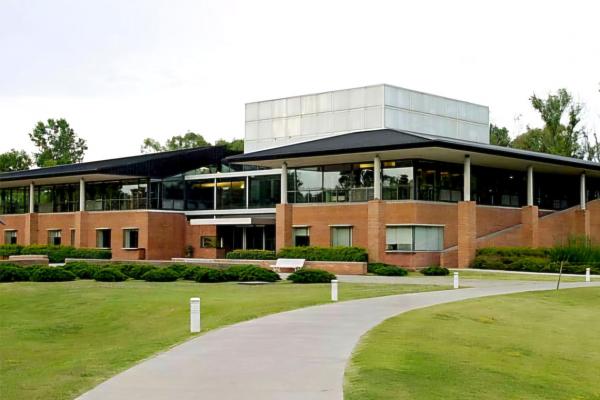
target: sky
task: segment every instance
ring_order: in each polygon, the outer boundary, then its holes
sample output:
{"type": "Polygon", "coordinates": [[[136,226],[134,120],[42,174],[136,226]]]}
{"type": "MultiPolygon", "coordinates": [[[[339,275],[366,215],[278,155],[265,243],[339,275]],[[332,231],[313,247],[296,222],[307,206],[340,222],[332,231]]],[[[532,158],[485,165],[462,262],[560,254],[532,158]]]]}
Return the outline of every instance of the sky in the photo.
{"type": "Polygon", "coordinates": [[[202,134],[209,141],[244,137],[244,104],[248,102],[337,89],[384,83],[488,105],[491,122],[508,128],[514,137],[528,126],[541,126],[541,121],[527,100],[534,93],[543,97],[563,86],[585,105],[584,125],[600,134],[600,4],[594,1],[470,1],[456,0],[450,1],[254,0],[250,1],[74,0],[0,0],[0,153],[13,148],[34,151],[28,135],[38,121],[64,117],[89,146],[85,161],[138,154],[144,137],[163,140],[190,131],[202,134]]]}

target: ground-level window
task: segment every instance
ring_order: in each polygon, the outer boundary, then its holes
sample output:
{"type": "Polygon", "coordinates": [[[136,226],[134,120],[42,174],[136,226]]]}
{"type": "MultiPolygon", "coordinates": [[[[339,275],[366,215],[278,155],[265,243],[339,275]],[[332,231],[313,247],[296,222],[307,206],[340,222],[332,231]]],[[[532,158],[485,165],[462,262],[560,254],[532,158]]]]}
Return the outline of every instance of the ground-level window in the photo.
{"type": "Polygon", "coordinates": [[[219,242],[216,236],[201,236],[200,243],[200,247],[203,248],[215,248],[219,247],[219,242]]]}
{"type": "Polygon", "coordinates": [[[4,235],[4,243],[6,244],[10,244],[14,245],[17,244],[17,231],[15,230],[5,230],[4,235]]]}
{"type": "Polygon", "coordinates": [[[352,226],[332,226],[331,229],[331,246],[335,247],[338,246],[352,246],[352,226]]]}
{"type": "Polygon", "coordinates": [[[410,226],[403,225],[401,226],[388,226],[386,229],[386,250],[391,251],[439,251],[443,250],[443,244],[444,226],[418,226],[420,225],[410,226]]]}
{"type": "Polygon", "coordinates": [[[48,237],[47,244],[50,245],[54,245],[58,246],[61,245],[61,230],[59,229],[55,229],[51,230],[48,230],[48,237]]]}
{"type": "Polygon", "coordinates": [[[310,242],[309,229],[308,227],[294,227],[293,230],[293,242],[294,246],[310,246],[310,242]]]}
{"type": "Polygon", "coordinates": [[[70,244],[71,246],[75,246],[76,230],[74,229],[70,229],[70,244]]]}
{"type": "Polygon", "coordinates": [[[109,229],[97,229],[96,232],[96,247],[99,248],[110,248],[111,246],[111,230],[109,229]]]}
{"type": "Polygon", "coordinates": [[[135,228],[129,228],[123,230],[123,248],[130,249],[137,249],[139,246],[139,229],[135,228]]]}

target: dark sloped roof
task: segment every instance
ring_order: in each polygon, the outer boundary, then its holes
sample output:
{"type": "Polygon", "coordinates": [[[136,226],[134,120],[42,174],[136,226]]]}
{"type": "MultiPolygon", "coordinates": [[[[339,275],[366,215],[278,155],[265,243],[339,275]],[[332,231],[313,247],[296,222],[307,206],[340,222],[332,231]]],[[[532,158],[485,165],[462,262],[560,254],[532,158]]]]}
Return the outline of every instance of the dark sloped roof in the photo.
{"type": "Polygon", "coordinates": [[[568,166],[585,169],[600,170],[600,163],[591,162],[579,159],[493,145],[438,136],[386,129],[355,132],[299,143],[228,157],[227,162],[247,162],[272,160],[355,153],[429,147],[437,147],[467,151],[541,162],[568,166]]]}
{"type": "Polygon", "coordinates": [[[6,181],[26,179],[34,179],[74,175],[103,174],[157,178],[162,178],[174,175],[207,165],[217,163],[229,154],[224,146],[208,146],[195,148],[148,154],[104,160],[71,164],[21,171],[0,173],[0,181],[6,181]]]}

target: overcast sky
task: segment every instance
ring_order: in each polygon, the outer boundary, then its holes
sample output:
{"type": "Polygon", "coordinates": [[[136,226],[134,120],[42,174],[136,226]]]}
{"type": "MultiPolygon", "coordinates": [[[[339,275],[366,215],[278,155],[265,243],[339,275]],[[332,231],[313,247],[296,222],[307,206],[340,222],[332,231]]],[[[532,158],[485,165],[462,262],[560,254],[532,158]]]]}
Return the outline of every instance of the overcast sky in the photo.
{"type": "Polygon", "coordinates": [[[381,83],[386,83],[488,105],[493,123],[509,127],[513,136],[527,125],[541,125],[527,98],[534,92],[540,96],[564,86],[586,105],[586,125],[600,132],[600,7],[596,1],[402,1],[254,0],[248,1],[72,0],[0,0],[0,152],[15,148],[33,149],[27,135],[38,120],[64,117],[89,146],[86,161],[138,154],[143,138],[150,136],[161,140],[190,130],[204,135],[209,140],[244,137],[244,102],[381,83]]]}

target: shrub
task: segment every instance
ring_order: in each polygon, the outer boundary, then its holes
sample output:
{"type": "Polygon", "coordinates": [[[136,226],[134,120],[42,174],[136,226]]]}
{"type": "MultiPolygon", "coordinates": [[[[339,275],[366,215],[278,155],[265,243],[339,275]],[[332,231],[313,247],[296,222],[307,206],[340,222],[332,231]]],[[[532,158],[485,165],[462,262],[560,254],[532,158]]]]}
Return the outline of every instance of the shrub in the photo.
{"type": "Polygon", "coordinates": [[[147,264],[134,264],[132,267],[128,268],[121,269],[121,273],[122,272],[132,278],[138,280],[142,280],[143,275],[150,271],[159,269],[153,265],[147,264]]]}
{"type": "Polygon", "coordinates": [[[332,280],[336,279],[335,275],[326,271],[317,269],[307,269],[303,268],[289,275],[287,279],[295,283],[328,283],[332,280]]]}
{"type": "Polygon", "coordinates": [[[487,248],[482,248],[477,250],[477,255],[484,256],[516,257],[524,256],[533,257],[546,257],[550,254],[550,249],[546,248],[513,247],[489,247],[487,248]]]}
{"type": "Polygon", "coordinates": [[[201,267],[197,267],[195,272],[194,279],[197,282],[213,283],[218,282],[224,282],[229,280],[227,275],[223,271],[211,268],[201,267]]]}
{"type": "Polygon", "coordinates": [[[29,279],[29,275],[27,271],[23,269],[13,265],[9,264],[0,264],[0,282],[7,282],[28,281],[29,279]]]}
{"type": "Polygon", "coordinates": [[[565,245],[558,245],[551,249],[549,253],[550,260],[556,262],[563,262],[587,264],[596,264],[600,263],[600,246],[593,245],[588,237],[570,237],[565,245]]]}
{"type": "Polygon", "coordinates": [[[21,249],[22,251],[23,246],[19,245],[5,244],[4,245],[0,245],[0,257],[5,258],[7,258],[12,255],[17,255],[21,254],[21,249]]]}
{"type": "Polygon", "coordinates": [[[275,282],[281,279],[277,273],[271,270],[263,268],[256,266],[245,266],[247,267],[238,270],[237,275],[237,281],[241,281],[245,282],[252,281],[275,282]]]}
{"type": "Polygon", "coordinates": [[[267,250],[246,250],[239,249],[228,252],[226,255],[226,259],[233,259],[262,260],[273,260],[277,258],[275,251],[267,250]]]}
{"type": "Polygon", "coordinates": [[[368,263],[368,272],[378,275],[389,276],[404,276],[408,274],[407,270],[403,268],[395,266],[382,263],[368,263]]]}
{"type": "Polygon", "coordinates": [[[185,270],[180,274],[180,278],[184,279],[185,280],[195,280],[196,274],[200,268],[205,268],[195,265],[190,265],[192,266],[187,266],[185,270]]]}
{"type": "Polygon", "coordinates": [[[105,268],[99,269],[95,272],[94,277],[95,281],[108,282],[118,282],[125,281],[128,277],[117,269],[108,267],[109,268],[105,268]]]}
{"type": "Polygon", "coordinates": [[[179,278],[179,274],[177,274],[174,270],[165,268],[155,268],[157,269],[150,270],[143,275],[142,274],[142,279],[149,282],[171,282],[175,281],[179,278]]]}
{"type": "Polygon", "coordinates": [[[66,258],[102,259],[110,259],[112,255],[111,251],[106,249],[82,248],[77,248],[70,246],[35,245],[31,245],[27,246],[23,246],[20,251],[20,254],[25,255],[47,255],[50,262],[55,263],[59,263],[64,262],[66,258]]]}
{"type": "Polygon", "coordinates": [[[426,268],[425,268],[420,271],[423,275],[430,276],[442,276],[449,275],[449,270],[446,268],[438,266],[430,266],[426,268]]]}
{"type": "Polygon", "coordinates": [[[308,261],[336,261],[359,262],[366,262],[368,259],[368,255],[365,249],[358,247],[347,247],[343,246],[337,247],[328,247],[304,246],[302,247],[292,247],[282,248],[277,255],[278,258],[293,258],[304,259],[308,261]]]}
{"type": "Polygon", "coordinates": [[[184,272],[188,267],[188,265],[184,264],[172,264],[165,268],[165,269],[173,272],[179,277],[177,278],[181,277],[184,272]]]}
{"type": "Polygon", "coordinates": [[[77,261],[75,262],[70,262],[65,264],[63,268],[68,271],[72,272],[74,274],[80,279],[94,279],[94,276],[101,267],[96,265],[94,265],[84,262],[77,261]]]}
{"type": "Polygon", "coordinates": [[[74,274],[62,268],[58,267],[48,267],[44,266],[33,269],[30,275],[30,280],[37,282],[49,282],[72,281],[77,277],[74,274]]]}

